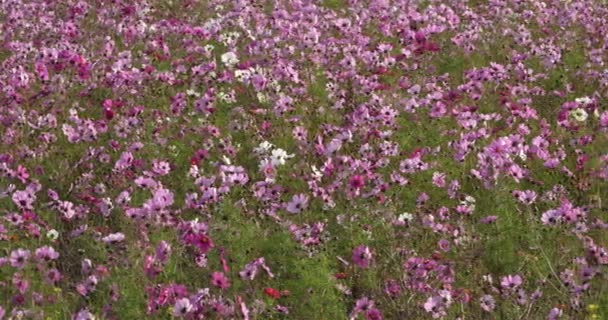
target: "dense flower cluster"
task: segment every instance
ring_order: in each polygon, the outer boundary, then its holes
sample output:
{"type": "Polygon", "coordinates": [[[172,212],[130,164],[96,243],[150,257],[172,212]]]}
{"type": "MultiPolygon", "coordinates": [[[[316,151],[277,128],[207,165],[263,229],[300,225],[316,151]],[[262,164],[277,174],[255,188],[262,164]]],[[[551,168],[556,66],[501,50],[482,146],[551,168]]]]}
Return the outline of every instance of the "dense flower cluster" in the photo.
{"type": "Polygon", "coordinates": [[[604,319],[608,317],[608,239],[604,200],[608,187],[608,7],[600,0],[471,1],[347,0],[224,1],[93,0],[2,0],[0,12],[0,319],[278,319],[604,319]]]}

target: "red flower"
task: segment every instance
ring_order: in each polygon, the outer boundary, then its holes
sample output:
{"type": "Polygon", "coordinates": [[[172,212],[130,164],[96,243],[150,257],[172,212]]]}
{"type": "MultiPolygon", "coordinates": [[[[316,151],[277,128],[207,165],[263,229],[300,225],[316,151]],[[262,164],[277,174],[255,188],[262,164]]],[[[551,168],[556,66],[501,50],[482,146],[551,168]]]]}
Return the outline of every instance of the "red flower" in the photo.
{"type": "Polygon", "coordinates": [[[346,273],[342,272],[338,273],[337,273],[334,275],[336,279],[343,279],[347,278],[348,275],[346,273]]]}
{"type": "Polygon", "coordinates": [[[274,299],[279,299],[281,296],[281,294],[279,290],[272,288],[265,288],[264,291],[265,294],[274,299]]]}

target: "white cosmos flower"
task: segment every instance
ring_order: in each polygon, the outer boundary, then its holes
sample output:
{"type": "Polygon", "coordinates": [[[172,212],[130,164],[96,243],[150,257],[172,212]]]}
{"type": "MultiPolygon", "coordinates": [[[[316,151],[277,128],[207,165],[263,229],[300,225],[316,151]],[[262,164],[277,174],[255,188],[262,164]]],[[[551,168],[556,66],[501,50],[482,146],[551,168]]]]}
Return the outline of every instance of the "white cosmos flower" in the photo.
{"type": "Polygon", "coordinates": [[[221,60],[226,66],[231,67],[238,63],[239,61],[236,54],[233,52],[226,52],[221,56],[221,60]]]}
{"type": "Polygon", "coordinates": [[[592,99],[586,96],[584,97],[576,98],[575,101],[576,102],[580,104],[588,104],[592,102],[592,99]]]}
{"type": "Polygon", "coordinates": [[[199,93],[192,89],[188,89],[186,92],[187,95],[190,96],[200,97],[200,93],[199,93]]]}
{"type": "Polygon", "coordinates": [[[264,103],[268,102],[268,98],[264,93],[260,92],[258,92],[257,95],[257,97],[260,103],[264,103]]]}
{"type": "Polygon", "coordinates": [[[316,177],[314,178],[319,179],[323,177],[323,173],[321,171],[320,172],[316,166],[312,165],[311,168],[313,172],[313,177],[316,177]]]}
{"type": "Polygon", "coordinates": [[[575,120],[579,122],[583,122],[587,120],[588,116],[588,114],[585,110],[581,108],[577,108],[577,109],[572,110],[570,114],[575,120]]]}
{"type": "Polygon", "coordinates": [[[285,150],[279,148],[272,150],[271,158],[271,162],[273,166],[279,165],[283,165],[285,164],[287,159],[294,157],[293,153],[292,155],[288,154],[285,150]]]}
{"type": "Polygon", "coordinates": [[[398,221],[402,222],[408,222],[412,220],[413,219],[413,215],[412,214],[408,212],[404,212],[398,216],[398,221]]]}
{"type": "Polygon", "coordinates": [[[527,159],[527,156],[523,149],[521,149],[518,155],[520,158],[521,159],[524,161],[528,160],[527,159]]]}
{"type": "Polygon", "coordinates": [[[237,70],[234,72],[235,76],[238,81],[243,82],[248,79],[249,79],[251,75],[251,71],[246,69],[244,70],[237,70]]]}

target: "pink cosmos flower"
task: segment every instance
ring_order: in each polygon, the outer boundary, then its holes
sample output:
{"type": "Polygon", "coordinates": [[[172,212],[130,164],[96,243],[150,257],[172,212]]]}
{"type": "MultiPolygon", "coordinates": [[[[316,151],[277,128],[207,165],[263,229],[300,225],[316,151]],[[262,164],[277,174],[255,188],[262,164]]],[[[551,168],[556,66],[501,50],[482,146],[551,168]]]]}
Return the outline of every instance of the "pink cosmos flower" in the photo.
{"type": "Polygon", "coordinates": [[[367,268],[370,266],[372,258],[372,253],[368,247],[364,245],[361,245],[353,249],[352,256],[352,261],[358,266],[362,268],[367,268]]]}
{"type": "Polygon", "coordinates": [[[230,287],[230,282],[228,278],[221,272],[213,272],[211,276],[211,283],[215,286],[221,289],[226,289],[230,287]]]}
{"type": "Polygon", "coordinates": [[[490,295],[485,295],[480,298],[480,305],[483,310],[489,312],[493,311],[495,307],[495,302],[494,298],[490,295]]]}
{"type": "Polygon", "coordinates": [[[304,194],[297,194],[299,195],[294,195],[289,203],[287,204],[286,209],[288,212],[296,214],[302,212],[307,207],[308,203],[308,196],[304,194]]]}
{"type": "Polygon", "coordinates": [[[506,289],[514,289],[518,287],[522,284],[522,277],[518,275],[507,275],[501,279],[501,286],[506,289]]]}
{"type": "Polygon", "coordinates": [[[22,269],[28,261],[31,255],[29,250],[27,250],[19,248],[19,249],[14,250],[11,252],[10,259],[11,266],[20,269],[22,269]]]}

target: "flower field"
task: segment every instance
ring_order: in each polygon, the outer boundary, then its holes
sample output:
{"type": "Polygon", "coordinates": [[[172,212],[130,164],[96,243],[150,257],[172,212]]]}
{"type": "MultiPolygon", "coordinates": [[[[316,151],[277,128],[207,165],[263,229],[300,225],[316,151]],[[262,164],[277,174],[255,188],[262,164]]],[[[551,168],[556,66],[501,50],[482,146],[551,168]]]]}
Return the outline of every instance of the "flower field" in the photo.
{"type": "Polygon", "coordinates": [[[0,0],[0,319],[293,319],[297,320],[506,319],[608,319],[608,213],[608,126],[608,2],[597,0],[230,0],[0,0]]]}

